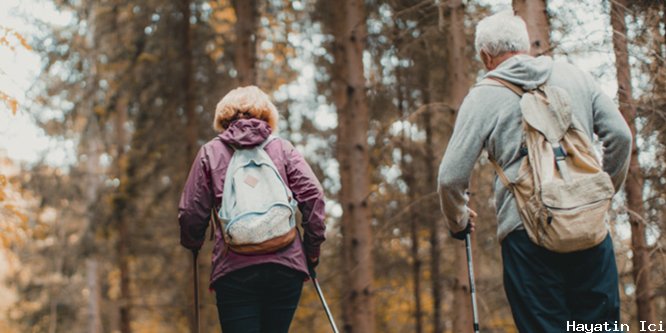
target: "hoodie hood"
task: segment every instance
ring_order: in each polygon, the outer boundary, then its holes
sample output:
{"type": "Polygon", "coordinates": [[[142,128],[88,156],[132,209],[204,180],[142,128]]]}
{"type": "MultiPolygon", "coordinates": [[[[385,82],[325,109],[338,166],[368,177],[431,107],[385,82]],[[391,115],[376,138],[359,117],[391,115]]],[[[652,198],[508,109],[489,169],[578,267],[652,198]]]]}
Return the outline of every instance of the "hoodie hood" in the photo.
{"type": "Polygon", "coordinates": [[[240,119],[230,124],[228,128],[223,133],[219,134],[220,139],[227,144],[239,148],[250,148],[261,144],[269,137],[272,132],[270,125],[264,121],[256,119],[240,119]]]}
{"type": "Polygon", "coordinates": [[[545,83],[550,76],[553,65],[553,61],[551,57],[546,56],[534,57],[524,54],[519,54],[506,60],[495,69],[487,73],[484,77],[494,77],[508,81],[521,87],[526,90],[532,90],[545,83]]]}

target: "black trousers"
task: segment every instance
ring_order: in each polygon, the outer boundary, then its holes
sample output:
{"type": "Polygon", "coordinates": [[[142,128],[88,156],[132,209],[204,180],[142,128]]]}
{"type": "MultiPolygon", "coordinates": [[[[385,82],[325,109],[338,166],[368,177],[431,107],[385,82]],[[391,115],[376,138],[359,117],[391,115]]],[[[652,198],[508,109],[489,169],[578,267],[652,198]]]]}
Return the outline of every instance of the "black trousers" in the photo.
{"type": "Polygon", "coordinates": [[[218,313],[223,333],[287,333],[300,298],[305,274],[278,264],[261,264],[248,267],[229,273],[215,282],[214,287],[216,294],[218,313]]]}
{"type": "Polygon", "coordinates": [[[564,254],[552,252],[536,245],[529,240],[526,230],[519,230],[511,233],[502,241],[502,253],[504,272],[504,285],[506,294],[509,301],[516,326],[521,333],[558,333],[567,332],[567,324],[602,324],[608,322],[612,332],[616,322],[619,323],[620,305],[618,286],[618,276],[613,247],[610,235],[600,244],[587,250],[564,254]]]}

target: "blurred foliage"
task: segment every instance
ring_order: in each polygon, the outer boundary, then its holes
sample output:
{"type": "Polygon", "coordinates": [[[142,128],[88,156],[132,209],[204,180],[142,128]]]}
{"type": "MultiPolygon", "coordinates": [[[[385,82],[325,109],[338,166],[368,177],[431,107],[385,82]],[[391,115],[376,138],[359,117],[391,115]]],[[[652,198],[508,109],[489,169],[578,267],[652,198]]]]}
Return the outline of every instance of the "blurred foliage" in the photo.
{"type": "MultiPolygon", "coordinates": [[[[134,332],[187,332],[192,311],[190,254],[179,246],[176,216],[179,195],[193,157],[185,141],[187,126],[195,126],[197,146],[214,137],[211,123],[216,102],[237,83],[234,65],[236,15],[229,0],[53,1],[59,11],[73,15],[72,21],[62,27],[30,18],[45,34],[26,39],[10,30],[0,27],[0,48],[31,48],[43,56],[43,70],[32,93],[36,104],[30,111],[51,138],[75,143],[75,164],[59,168],[40,162],[11,174],[4,171],[17,167],[8,161],[0,175],[0,241],[15,257],[14,268],[6,275],[10,287],[17,295],[7,314],[20,332],[94,332],[91,318],[98,316],[104,332],[118,331],[120,305],[130,302],[134,332]],[[121,221],[128,229],[126,258],[130,280],[130,299],[123,300],[118,247],[121,221]],[[184,89],[188,68],[186,59],[190,59],[194,96],[189,98],[184,89]],[[190,48],[185,48],[185,31],[189,31],[190,48]],[[191,17],[184,17],[184,5],[189,7],[191,17]],[[87,263],[99,263],[95,271],[87,263]]],[[[446,64],[451,59],[445,16],[433,0],[367,1],[365,66],[370,107],[371,200],[374,238],[375,291],[378,332],[414,332],[414,301],[420,297],[425,333],[433,330],[433,277],[430,264],[430,220],[441,218],[432,174],[448,142],[456,112],[451,102],[446,64]],[[413,266],[419,264],[421,292],[415,296],[413,266]],[[411,255],[414,223],[418,248],[417,260],[411,255]]],[[[331,30],[334,25],[328,7],[336,2],[272,0],[261,2],[257,38],[259,86],[272,94],[283,118],[280,132],[304,152],[324,185],[328,199],[328,241],[324,244],[319,276],[330,306],[341,326],[343,273],[340,269],[339,178],[335,156],[335,113],[331,85],[336,44],[331,30]]],[[[641,125],[640,142],[646,174],[646,204],[652,240],[654,296],[658,317],[666,314],[664,221],[666,203],[665,132],[666,82],[664,4],[642,0],[631,7],[631,45],[641,125]]],[[[472,199],[481,220],[476,235],[477,286],[484,332],[516,332],[501,284],[501,260],[495,234],[496,225],[492,189],[493,176],[483,156],[474,172],[477,183],[472,199]]],[[[589,45],[582,39],[571,44],[573,30],[584,17],[568,6],[552,13],[556,57],[611,52],[609,44],[589,45]]],[[[624,318],[633,318],[629,245],[627,241],[621,201],[614,213],[617,221],[613,226],[621,278],[624,318]]],[[[313,288],[307,283],[292,328],[294,332],[326,331],[328,323],[313,288]]],[[[452,291],[456,286],[453,252],[460,244],[442,236],[441,258],[445,331],[452,331],[452,291]]],[[[473,60],[473,25],[491,9],[468,0],[465,10],[466,57],[473,60]]],[[[203,291],[202,296],[202,331],[219,330],[214,294],[203,291]]],[[[208,285],[210,243],[202,251],[201,286],[208,285]]],[[[578,5],[607,17],[607,7],[586,2],[578,5]]],[[[472,83],[481,69],[477,61],[464,67],[472,83]]],[[[0,91],[0,99],[15,113],[17,100],[0,91]]]]}
{"type": "MultiPolygon", "coordinates": [[[[26,50],[31,50],[32,48],[24,37],[17,32],[13,30],[0,25],[0,49],[6,49],[13,52],[17,50],[19,47],[26,50]]],[[[16,98],[0,90],[0,99],[15,115],[18,110],[18,102],[16,98]]],[[[4,70],[0,67],[0,78],[2,78],[6,75],[4,70]]]]}

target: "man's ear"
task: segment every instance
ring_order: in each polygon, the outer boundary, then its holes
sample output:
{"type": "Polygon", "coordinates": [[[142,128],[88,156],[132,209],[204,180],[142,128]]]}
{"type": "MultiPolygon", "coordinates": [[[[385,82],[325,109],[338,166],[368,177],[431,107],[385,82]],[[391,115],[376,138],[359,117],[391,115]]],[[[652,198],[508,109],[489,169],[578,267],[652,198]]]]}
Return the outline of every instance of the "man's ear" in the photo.
{"type": "Polygon", "coordinates": [[[485,50],[481,50],[480,53],[480,57],[486,69],[486,70],[490,70],[494,69],[492,65],[492,58],[485,50]]]}

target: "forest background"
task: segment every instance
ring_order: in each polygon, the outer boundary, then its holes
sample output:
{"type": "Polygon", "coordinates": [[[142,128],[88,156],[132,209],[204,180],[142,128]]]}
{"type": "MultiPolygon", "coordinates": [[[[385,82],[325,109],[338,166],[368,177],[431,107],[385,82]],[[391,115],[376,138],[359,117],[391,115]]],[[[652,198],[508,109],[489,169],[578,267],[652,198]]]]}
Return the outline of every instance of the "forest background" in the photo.
{"type": "MultiPolygon", "coordinates": [[[[215,103],[234,86],[255,84],[270,94],[281,113],[280,133],[305,154],[326,189],[328,240],[324,245],[318,276],[339,324],[346,333],[395,332],[471,332],[471,319],[464,245],[447,236],[437,201],[436,173],[462,99],[483,71],[473,48],[474,24],[488,14],[512,8],[528,22],[534,55],[544,54],[575,64],[591,74],[609,95],[614,96],[635,137],[630,175],[623,191],[614,200],[611,225],[619,270],[623,321],[637,327],[637,321],[657,322],[666,318],[666,209],[666,145],[666,3],[662,0],[504,0],[299,0],[27,0],[4,0],[0,6],[0,242],[0,332],[189,332],[193,322],[192,267],[190,253],[178,245],[177,202],[197,148],[215,135],[211,125],[215,103]]],[[[492,197],[493,173],[485,156],[480,157],[471,186],[471,203],[480,215],[473,241],[482,332],[516,332],[502,288],[501,264],[492,197]]],[[[327,321],[312,287],[307,284],[291,330],[295,332],[327,332],[327,321]]],[[[202,331],[218,330],[214,296],[202,287],[202,331]]],[[[201,286],[208,285],[210,243],[200,256],[201,286]]]]}

